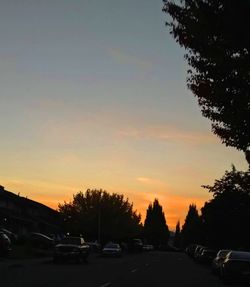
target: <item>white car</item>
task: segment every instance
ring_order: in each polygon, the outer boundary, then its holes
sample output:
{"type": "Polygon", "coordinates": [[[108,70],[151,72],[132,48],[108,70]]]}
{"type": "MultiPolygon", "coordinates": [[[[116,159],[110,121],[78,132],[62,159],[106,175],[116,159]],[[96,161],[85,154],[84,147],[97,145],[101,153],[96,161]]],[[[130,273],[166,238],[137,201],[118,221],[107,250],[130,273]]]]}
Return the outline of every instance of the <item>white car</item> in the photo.
{"type": "Polygon", "coordinates": [[[231,250],[224,249],[219,251],[218,252],[215,258],[212,263],[212,269],[213,273],[218,274],[219,274],[221,266],[225,259],[227,255],[231,250]]]}
{"type": "Polygon", "coordinates": [[[105,256],[116,257],[120,257],[122,252],[120,245],[115,243],[110,243],[106,244],[102,250],[102,255],[105,256]]]}

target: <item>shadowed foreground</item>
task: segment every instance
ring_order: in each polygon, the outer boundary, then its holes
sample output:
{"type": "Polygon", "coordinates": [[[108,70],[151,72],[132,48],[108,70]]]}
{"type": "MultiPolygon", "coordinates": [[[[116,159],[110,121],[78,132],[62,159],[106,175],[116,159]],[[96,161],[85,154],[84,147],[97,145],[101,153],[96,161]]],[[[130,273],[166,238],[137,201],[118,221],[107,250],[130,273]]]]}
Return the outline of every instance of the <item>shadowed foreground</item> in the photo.
{"type": "MultiPolygon", "coordinates": [[[[21,261],[11,261],[9,260],[0,262],[0,270],[1,286],[16,287],[23,286],[28,287],[51,286],[55,287],[80,286],[90,287],[101,286],[152,286],[156,287],[159,286],[178,287],[182,286],[203,287],[211,287],[224,286],[218,278],[212,275],[210,269],[204,266],[197,265],[184,254],[180,253],[156,252],[151,253],[133,254],[124,255],[120,258],[102,258],[97,255],[91,255],[89,259],[89,263],[81,264],[67,263],[55,264],[49,259],[40,259],[21,261]]],[[[232,286],[240,286],[237,283],[232,286]]]]}

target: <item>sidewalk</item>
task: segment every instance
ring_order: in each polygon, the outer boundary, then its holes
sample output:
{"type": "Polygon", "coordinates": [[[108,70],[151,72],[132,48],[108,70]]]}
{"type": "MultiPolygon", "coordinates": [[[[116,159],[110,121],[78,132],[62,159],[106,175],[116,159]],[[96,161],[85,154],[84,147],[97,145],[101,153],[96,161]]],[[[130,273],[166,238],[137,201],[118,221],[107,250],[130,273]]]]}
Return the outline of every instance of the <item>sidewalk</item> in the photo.
{"type": "Polygon", "coordinates": [[[40,264],[46,262],[50,262],[52,261],[52,257],[45,257],[29,258],[25,258],[21,259],[13,258],[7,257],[9,258],[2,258],[1,256],[0,261],[0,268],[7,267],[20,267],[30,265],[35,265],[40,264]]]}

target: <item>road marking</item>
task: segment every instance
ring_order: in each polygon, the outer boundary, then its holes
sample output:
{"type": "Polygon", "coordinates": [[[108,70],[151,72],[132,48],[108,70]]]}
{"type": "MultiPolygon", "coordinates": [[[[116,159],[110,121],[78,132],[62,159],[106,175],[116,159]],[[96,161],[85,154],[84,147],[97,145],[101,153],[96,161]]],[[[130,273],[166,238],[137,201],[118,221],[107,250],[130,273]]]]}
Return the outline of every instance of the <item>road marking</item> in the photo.
{"type": "Polygon", "coordinates": [[[133,269],[132,271],[131,269],[131,273],[133,273],[137,271],[137,269],[133,269]]]}
{"type": "Polygon", "coordinates": [[[100,286],[101,287],[106,287],[111,286],[111,283],[109,282],[106,283],[100,286]]]}

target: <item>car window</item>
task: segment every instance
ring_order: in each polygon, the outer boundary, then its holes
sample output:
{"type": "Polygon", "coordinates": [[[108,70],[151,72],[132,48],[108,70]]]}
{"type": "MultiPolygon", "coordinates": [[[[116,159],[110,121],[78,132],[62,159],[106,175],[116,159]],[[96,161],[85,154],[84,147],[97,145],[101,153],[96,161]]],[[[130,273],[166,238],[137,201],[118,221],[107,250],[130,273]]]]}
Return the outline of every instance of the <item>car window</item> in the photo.
{"type": "Polygon", "coordinates": [[[120,247],[119,246],[118,244],[108,244],[104,247],[107,248],[112,248],[116,249],[120,247]]]}
{"type": "Polygon", "coordinates": [[[219,251],[217,256],[220,258],[225,258],[226,256],[230,251],[228,250],[223,250],[219,251]]]}
{"type": "Polygon", "coordinates": [[[67,237],[63,239],[62,239],[61,243],[64,244],[68,244],[81,245],[81,238],[73,237],[67,237]]]}

